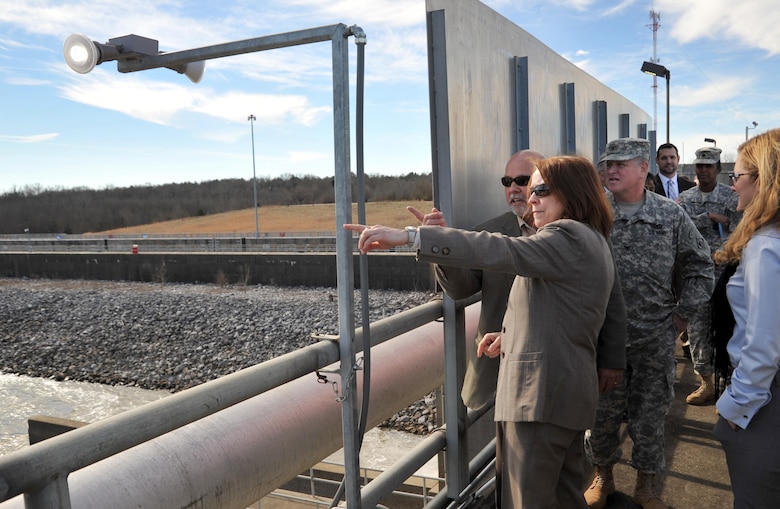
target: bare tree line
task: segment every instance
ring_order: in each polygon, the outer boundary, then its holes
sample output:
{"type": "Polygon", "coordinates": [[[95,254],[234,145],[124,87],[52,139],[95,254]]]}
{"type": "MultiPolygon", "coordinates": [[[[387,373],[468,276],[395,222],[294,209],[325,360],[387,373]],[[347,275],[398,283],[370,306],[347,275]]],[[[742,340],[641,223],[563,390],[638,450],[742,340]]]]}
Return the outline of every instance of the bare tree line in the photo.
{"type": "MultiPolygon", "coordinates": [[[[200,216],[254,207],[254,180],[227,179],[192,183],[176,183],[157,186],[135,186],[97,190],[86,188],[48,189],[38,185],[26,186],[0,195],[0,234],[31,233],[54,233],[75,234],[99,231],[188,217],[200,216]]],[[[257,178],[257,192],[258,206],[334,203],[334,178],[324,177],[283,175],[277,178],[257,178]]],[[[366,201],[432,200],[432,183],[430,174],[409,174],[400,176],[366,175],[364,186],[366,201]]],[[[353,192],[356,179],[353,175],[353,192]]]]}

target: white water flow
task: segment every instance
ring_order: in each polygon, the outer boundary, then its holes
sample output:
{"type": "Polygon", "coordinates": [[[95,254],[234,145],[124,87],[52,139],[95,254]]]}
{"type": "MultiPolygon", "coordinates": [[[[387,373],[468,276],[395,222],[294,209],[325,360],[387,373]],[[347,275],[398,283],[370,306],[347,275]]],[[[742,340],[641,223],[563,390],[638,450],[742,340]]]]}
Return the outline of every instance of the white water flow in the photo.
{"type": "Polygon", "coordinates": [[[30,416],[43,415],[85,422],[95,422],[136,407],[159,399],[169,394],[167,391],[154,391],[131,387],[116,386],[70,381],[60,381],[0,373],[0,456],[29,445],[27,421],[30,416]]]}

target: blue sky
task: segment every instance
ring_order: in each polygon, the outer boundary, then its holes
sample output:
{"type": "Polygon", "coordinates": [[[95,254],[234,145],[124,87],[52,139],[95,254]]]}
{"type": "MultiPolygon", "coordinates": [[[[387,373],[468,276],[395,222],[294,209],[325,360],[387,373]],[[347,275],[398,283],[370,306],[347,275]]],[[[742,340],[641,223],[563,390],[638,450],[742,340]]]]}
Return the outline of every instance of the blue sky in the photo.
{"type": "MultiPolygon", "coordinates": [[[[372,174],[426,173],[431,171],[425,18],[424,0],[237,0],[226,2],[178,0],[102,1],[0,0],[0,192],[36,185],[46,188],[100,188],[252,177],[252,148],[248,115],[254,114],[256,176],[333,175],[332,108],[330,43],[322,43],[207,61],[203,80],[197,85],[168,69],[119,74],[115,62],[105,62],[84,76],[71,71],[63,61],[62,44],[70,33],[82,33],[99,42],[130,33],[160,40],[160,51],[181,50],[338,23],[361,26],[366,32],[365,172],[372,174]]],[[[671,72],[671,141],[680,147],[684,162],[691,162],[706,136],[715,139],[729,161],[754,120],[760,124],[749,135],[780,125],[780,105],[780,11],[775,0],[623,0],[494,0],[484,2],[653,116],[653,78],[640,72],[641,63],[653,57],[650,9],[661,13],[656,56],[671,72]]],[[[665,140],[666,80],[658,79],[658,140],[665,140]]],[[[354,79],[356,48],[350,38],[351,70],[354,79]]]]}

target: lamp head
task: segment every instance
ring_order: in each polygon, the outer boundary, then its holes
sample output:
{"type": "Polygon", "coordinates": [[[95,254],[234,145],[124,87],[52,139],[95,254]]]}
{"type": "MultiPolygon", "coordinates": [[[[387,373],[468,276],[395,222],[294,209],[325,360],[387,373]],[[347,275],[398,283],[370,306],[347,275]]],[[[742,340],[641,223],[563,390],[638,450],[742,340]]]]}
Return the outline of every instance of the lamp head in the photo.
{"type": "MultiPolygon", "coordinates": [[[[122,61],[145,56],[154,56],[160,54],[157,40],[132,34],[120,37],[109,39],[108,43],[103,44],[96,42],[81,34],[72,34],[65,41],[63,51],[66,62],[71,69],[78,73],[83,74],[89,73],[96,66],[106,61],[115,60],[122,61]]],[[[203,76],[205,69],[205,61],[196,61],[169,67],[177,72],[186,76],[194,83],[199,83],[203,76]]],[[[124,73],[123,69],[119,65],[119,71],[124,73]]]]}
{"type": "Polygon", "coordinates": [[[758,123],[754,121],[752,123],[754,128],[757,127],[758,123]]]}
{"type": "Polygon", "coordinates": [[[173,69],[182,74],[183,74],[187,77],[194,83],[199,83],[204,75],[205,69],[205,61],[197,61],[185,64],[183,67],[173,69]]]}
{"type": "Polygon", "coordinates": [[[81,34],[71,34],[65,41],[63,49],[64,57],[67,64],[72,70],[78,73],[83,74],[89,73],[95,66],[103,62],[102,53],[98,44],[81,34]]]}
{"type": "Polygon", "coordinates": [[[660,77],[669,78],[669,70],[665,67],[659,64],[651,62],[646,61],[642,63],[641,71],[648,74],[660,77]]]}

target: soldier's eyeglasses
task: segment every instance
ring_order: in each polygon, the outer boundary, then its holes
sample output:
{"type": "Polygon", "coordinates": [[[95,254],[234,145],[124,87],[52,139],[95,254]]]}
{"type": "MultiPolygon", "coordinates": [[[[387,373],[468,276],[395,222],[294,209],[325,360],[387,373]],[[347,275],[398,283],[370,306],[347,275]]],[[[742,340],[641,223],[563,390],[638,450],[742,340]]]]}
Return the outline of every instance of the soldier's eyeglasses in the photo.
{"type": "Polygon", "coordinates": [[[508,176],[501,177],[501,182],[504,187],[510,187],[513,182],[519,186],[526,186],[530,180],[530,176],[525,175],[521,175],[513,178],[508,176]]]}

